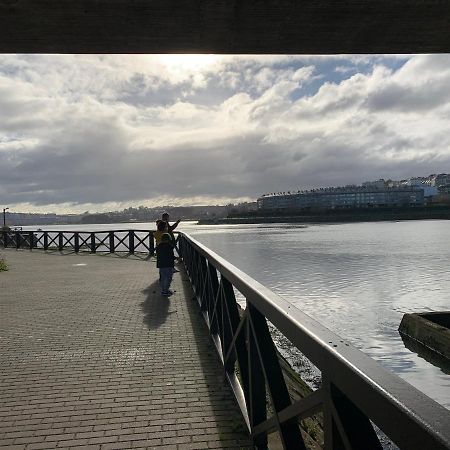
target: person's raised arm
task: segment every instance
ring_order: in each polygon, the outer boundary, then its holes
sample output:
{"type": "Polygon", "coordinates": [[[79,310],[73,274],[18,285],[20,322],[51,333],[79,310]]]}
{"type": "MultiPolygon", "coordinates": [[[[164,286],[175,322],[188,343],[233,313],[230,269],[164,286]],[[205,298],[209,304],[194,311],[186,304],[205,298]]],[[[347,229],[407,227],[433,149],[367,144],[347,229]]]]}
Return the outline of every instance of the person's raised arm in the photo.
{"type": "Polygon", "coordinates": [[[172,231],[177,227],[181,220],[182,219],[178,219],[173,225],[169,225],[169,230],[172,231]]]}

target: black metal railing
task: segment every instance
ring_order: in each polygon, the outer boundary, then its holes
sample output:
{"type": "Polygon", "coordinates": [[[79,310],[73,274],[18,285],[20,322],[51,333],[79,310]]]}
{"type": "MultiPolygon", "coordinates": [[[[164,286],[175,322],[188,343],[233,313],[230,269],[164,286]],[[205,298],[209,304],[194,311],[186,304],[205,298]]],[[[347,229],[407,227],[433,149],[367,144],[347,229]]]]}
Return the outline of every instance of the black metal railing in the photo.
{"type": "Polygon", "coordinates": [[[51,250],[57,250],[59,251],[68,250],[76,252],[105,253],[111,253],[122,252],[131,254],[140,253],[145,253],[154,254],[154,244],[153,231],[145,230],[123,230],[101,231],[90,232],[84,231],[21,231],[0,231],[0,246],[4,247],[51,250]]]}
{"type": "MultiPolygon", "coordinates": [[[[410,385],[382,367],[338,336],[201,244],[185,233],[178,233],[179,249],[197,299],[223,364],[226,376],[232,388],[256,448],[265,450],[268,446],[268,434],[277,432],[284,449],[307,449],[298,425],[299,421],[318,413],[322,413],[325,449],[368,450],[382,448],[373,423],[396,444],[402,449],[433,450],[450,449],[450,412],[410,385]],[[272,324],[322,372],[321,387],[301,400],[292,400],[283,375],[267,321],[272,324]],[[235,290],[243,296],[245,307],[240,309],[236,297],[235,290]]],[[[0,231],[0,246],[4,247],[98,253],[103,252],[154,253],[153,231],[144,230],[123,230],[88,232],[82,231],[18,231],[0,231]]]]}
{"type": "Polygon", "coordinates": [[[393,442],[402,449],[433,450],[450,449],[450,412],[397,376],[384,369],[373,360],[288,302],[274,293],[186,234],[180,233],[179,243],[181,255],[201,309],[224,367],[225,372],[257,449],[266,449],[268,445],[268,433],[277,432],[284,449],[306,449],[298,421],[322,412],[325,449],[368,450],[382,448],[378,434],[374,430],[373,423],[393,442]],[[280,366],[276,349],[267,322],[269,321],[322,372],[321,387],[301,400],[292,401],[280,366]],[[236,300],[235,289],[245,298],[245,308],[242,313],[236,300]]]}

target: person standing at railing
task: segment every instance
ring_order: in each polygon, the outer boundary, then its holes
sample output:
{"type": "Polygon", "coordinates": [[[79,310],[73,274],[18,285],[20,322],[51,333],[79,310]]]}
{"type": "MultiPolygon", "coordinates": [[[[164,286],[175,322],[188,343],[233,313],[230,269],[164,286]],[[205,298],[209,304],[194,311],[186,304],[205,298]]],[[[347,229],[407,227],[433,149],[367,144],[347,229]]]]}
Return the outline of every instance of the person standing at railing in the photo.
{"type": "Polygon", "coordinates": [[[156,246],[157,262],[157,268],[159,268],[161,293],[162,296],[167,297],[171,296],[173,293],[170,289],[170,285],[173,277],[174,265],[174,247],[173,242],[169,233],[162,233],[160,244],[156,246]]]}
{"type": "Polygon", "coordinates": [[[160,219],[159,218],[156,222],[156,225],[157,229],[153,234],[155,241],[156,248],[161,242],[161,238],[164,233],[168,233],[167,224],[168,223],[160,219]]]}
{"type": "Polygon", "coordinates": [[[162,215],[162,221],[166,222],[167,226],[167,231],[171,236],[175,243],[175,238],[173,232],[181,221],[181,219],[179,219],[172,225],[170,225],[169,221],[170,217],[168,213],[166,212],[165,211],[162,215]]]}
{"type": "MultiPolygon", "coordinates": [[[[176,245],[178,241],[175,237],[174,233],[173,232],[181,221],[181,219],[179,219],[172,225],[170,225],[169,220],[170,218],[169,213],[165,212],[162,215],[162,221],[164,221],[167,225],[167,231],[171,237],[173,241],[175,250],[178,254],[178,258],[180,258],[179,250],[178,249],[176,245]]],[[[176,269],[174,271],[178,272],[176,269]]]]}

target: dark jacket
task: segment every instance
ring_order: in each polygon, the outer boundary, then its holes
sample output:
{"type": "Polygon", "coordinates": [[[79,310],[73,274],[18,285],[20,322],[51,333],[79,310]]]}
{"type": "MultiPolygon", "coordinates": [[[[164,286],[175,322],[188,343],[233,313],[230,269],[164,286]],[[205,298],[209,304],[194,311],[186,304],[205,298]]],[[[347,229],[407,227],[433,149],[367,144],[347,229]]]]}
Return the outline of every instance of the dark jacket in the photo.
{"type": "Polygon", "coordinates": [[[174,267],[174,253],[173,244],[166,242],[162,242],[156,247],[157,261],[157,268],[163,268],[174,267]]]}

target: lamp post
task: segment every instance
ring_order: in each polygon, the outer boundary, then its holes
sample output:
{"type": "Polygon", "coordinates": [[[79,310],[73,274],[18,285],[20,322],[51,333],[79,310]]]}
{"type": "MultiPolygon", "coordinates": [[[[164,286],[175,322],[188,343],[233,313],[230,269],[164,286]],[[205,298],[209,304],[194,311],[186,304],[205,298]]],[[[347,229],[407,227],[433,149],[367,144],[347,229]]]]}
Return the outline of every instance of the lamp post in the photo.
{"type": "Polygon", "coordinates": [[[7,208],[3,208],[3,228],[6,229],[6,210],[10,209],[8,208],[10,207],[5,207],[7,208]]]}

